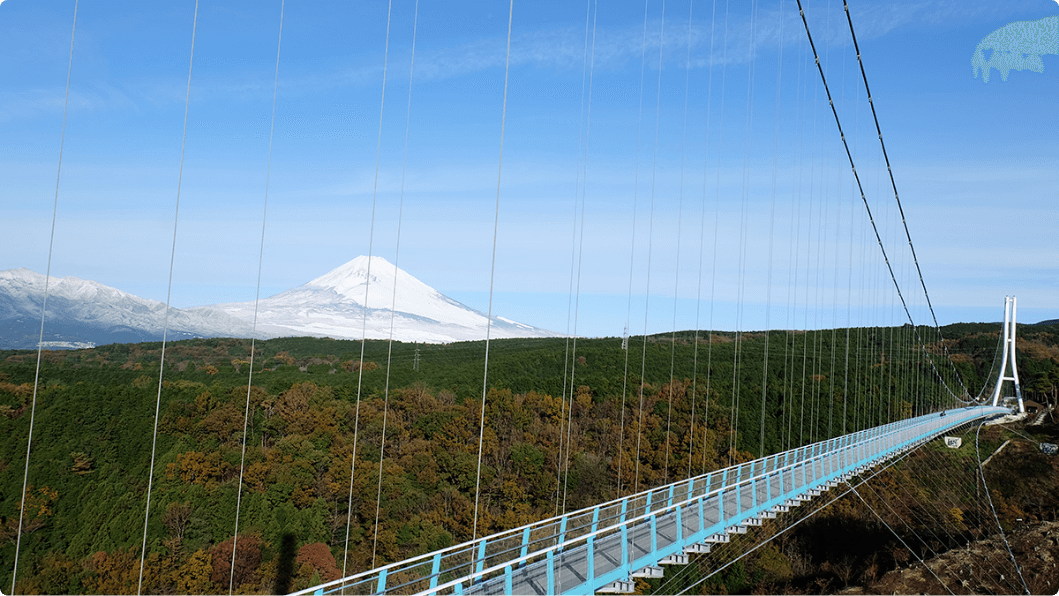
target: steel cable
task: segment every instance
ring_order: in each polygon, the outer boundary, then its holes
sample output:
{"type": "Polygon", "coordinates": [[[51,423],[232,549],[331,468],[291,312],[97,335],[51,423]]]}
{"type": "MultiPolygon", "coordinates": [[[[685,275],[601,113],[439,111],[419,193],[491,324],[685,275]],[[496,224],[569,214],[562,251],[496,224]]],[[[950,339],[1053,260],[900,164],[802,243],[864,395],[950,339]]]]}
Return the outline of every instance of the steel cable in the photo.
{"type": "Polygon", "coordinates": [[[65,135],[74,44],[76,29],[78,1],[75,0],[65,93],[56,181],[53,203],[53,215],[51,226],[44,289],[41,308],[41,320],[34,377],[33,391],[30,406],[30,415],[23,482],[19,507],[19,519],[16,531],[11,590],[15,592],[24,518],[26,495],[28,487],[29,466],[32,444],[43,347],[43,338],[47,301],[49,293],[51,264],[53,253],[58,203],[59,189],[65,141],[65,135]]]}
{"type": "Polygon", "coordinates": [[[163,333],[159,366],[159,378],[153,427],[152,446],[145,509],[145,517],[137,587],[137,595],[142,593],[143,574],[147,544],[147,535],[153,480],[153,472],[156,459],[157,435],[164,374],[164,366],[169,324],[169,313],[177,239],[180,199],[186,142],[186,138],[193,64],[195,37],[197,26],[198,0],[196,0],[193,19],[188,75],[182,136],[180,160],[174,217],[173,234],[166,303],[164,316],[163,333]]]}
{"type": "Polygon", "coordinates": [[[247,435],[255,358],[256,338],[259,309],[264,246],[273,146],[275,118],[278,90],[278,81],[285,1],[281,0],[272,104],[265,187],[259,248],[259,258],[256,285],[247,389],[241,445],[240,469],[237,487],[237,497],[229,582],[229,594],[232,594],[234,587],[234,577],[241,508],[241,500],[245,467],[247,435]]]}

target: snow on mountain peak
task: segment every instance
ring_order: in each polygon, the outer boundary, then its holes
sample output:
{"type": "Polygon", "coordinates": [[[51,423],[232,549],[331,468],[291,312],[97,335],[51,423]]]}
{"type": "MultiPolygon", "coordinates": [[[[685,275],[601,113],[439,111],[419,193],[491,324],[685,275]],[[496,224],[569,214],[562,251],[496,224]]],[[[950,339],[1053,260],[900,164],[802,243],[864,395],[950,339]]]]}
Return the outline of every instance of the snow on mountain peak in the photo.
{"type": "MultiPolygon", "coordinates": [[[[36,347],[37,335],[33,328],[39,324],[44,297],[46,279],[48,292],[46,332],[60,343],[47,345],[69,347],[66,343],[87,340],[91,343],[106,343],[117,340],[153,341],[161,338],[167,320],[165,304],[156,300],[144,299],[98,282],[70,276],[49,277],[24,268],[0,271],[0,323],[5,329],[5,337],[0,337],[0,345],[15,347],[36,347]]],[[[253,333],[252,326],[222,312],[209,309],[178,309],[170,307],[168,311],[168,329],[175,336],[214,336],[247,337],[253,333]]]]}
{"type": "MultiPolygon", "coordinates": [[[[440,342],[484,339],[489,322],[486,315],[445,296],[380,256],[360,256],[301,286],[261,300],[257,308],[258,322],[287,328],[302,334],[330,336],[336,338],[359,339],[365,335],[370,338],[383,339],[390,337],[392,321],[394,340],[440,342]]],[[[495,317],[492,323],[492,337],[549,336],[549,332],[495,317]]],[[[255,309],[254,302],[219,304],[213,307],[247,321],[253,320],[255,309]]]]}
{"type": "Polygon", "coordinates": [[[94,302],[105,302],[117,300],[133,300],[140,301],[153,307],[161,307],[162,303],[152,300],[139,298],[122,291],[91,280],[87,280],[71,276],[57,277],[44,275],[25,268],[0,271],[0,281],[4,282],[8,294],[26,297],[44,293],[46,279],[50,296],[89,303],[94,302]]]}
{"type": "MultiPolygon", "coordinates": [[[[397,311],[414,313],[443,321],[450,319],[444,314],[455,304],[429,286],[379,256],[359,256],[354,259],[294,290],[306,289],[331,291],[341,296],[343,300],[373,309],[392,309],[397,311]],[[393,298],[396,287],[396,304],[393,298]],[[438,315],[432,317],[431,312],[438,315]]],[[[467,311],[458,307],[460,311],[467,311]]]]}

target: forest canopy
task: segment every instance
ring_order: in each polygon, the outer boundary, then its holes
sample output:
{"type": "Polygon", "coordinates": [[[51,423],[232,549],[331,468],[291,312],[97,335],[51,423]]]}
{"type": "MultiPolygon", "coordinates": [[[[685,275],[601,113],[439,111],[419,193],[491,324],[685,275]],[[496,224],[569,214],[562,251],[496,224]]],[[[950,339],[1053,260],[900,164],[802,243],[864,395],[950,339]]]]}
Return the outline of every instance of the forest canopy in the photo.
{"type": "MultiPolygon", "coordinates": [[[[226,591],[230,577],[239,593],[273,593],[296,589],[468,540],[472,533],[485,342],[414,345],[376,341],[361,342],[285,337],[256,343],[235,339],[184,340],[166,345],[164,374],[159,384],[160,343],[122,344],[42,354],[22,530],[18,590],[25,593],[128,593],[137,590],[156,403],[159,411],[143,591],[159,593],[198,593],[226,591]]],[[[560,500],[570,510],[793,447],[953,405],[939,379],[956,388],[955,370],[973,395],[983,387],[993,365],[999,330],[996,325],[963,324],[944,329],[945,341],[924,341],[937,332],[906,327],[758,333],[686,332],[629,339],[627,352],[619,339],[554,338],[492,341],[485,404],[478,534],[492,533],[554,515],[560,500]]],[[[14,560],[37,352],[0,351],[0,528],[4,561],[14,560]]],[[[1053,403],[1059,379],[1059,327],[1020,328],[1020,371],[1026,396],[1053,403]]],[[[0,582],[11,583],[11,567],[0,570],[0,582]]]]}

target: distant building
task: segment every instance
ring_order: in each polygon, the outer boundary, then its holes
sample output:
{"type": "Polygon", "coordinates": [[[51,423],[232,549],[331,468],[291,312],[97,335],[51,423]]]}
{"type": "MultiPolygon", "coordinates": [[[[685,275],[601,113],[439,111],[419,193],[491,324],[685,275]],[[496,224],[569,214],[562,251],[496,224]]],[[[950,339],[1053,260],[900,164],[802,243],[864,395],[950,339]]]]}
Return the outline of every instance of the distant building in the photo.
{"type": "Polygon", "coordinates": [[[1031,400],[1024,400],[1024,406],[1027,413],[1035,414],[1044,410],[1046,408],[1041,404],[1031,400]]]}

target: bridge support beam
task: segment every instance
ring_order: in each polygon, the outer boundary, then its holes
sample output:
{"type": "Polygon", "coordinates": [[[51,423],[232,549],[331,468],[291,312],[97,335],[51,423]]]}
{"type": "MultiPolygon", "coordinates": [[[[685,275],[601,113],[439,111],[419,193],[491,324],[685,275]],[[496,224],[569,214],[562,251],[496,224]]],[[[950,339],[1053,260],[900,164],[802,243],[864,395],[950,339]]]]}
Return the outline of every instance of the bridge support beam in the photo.
{"type": "Polygon", "coordinates": [[[664,571],[661,567],[653,566],[647,566],[645,567],[633,572],[631,575],[632,578],[659,578],[664,577],[664,571]]]}
{"type": "Polygon", "coordinates": [[[599,594],[630,594],[635,592],[635,583],[631,581],[619,580],[601,588],[596,592],[599,594]]]}
{"type": "Polygon", "coordinates": [[[687,554],[673,554],[665,557],[659,560],[659,565],[687,565],[689,561],[689,558],[687,554]]]}

